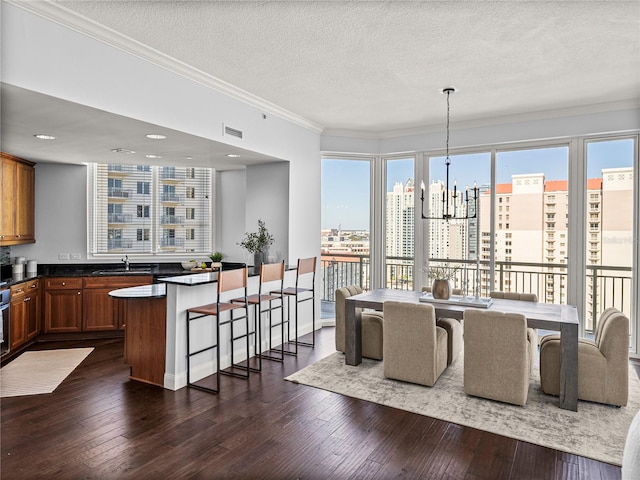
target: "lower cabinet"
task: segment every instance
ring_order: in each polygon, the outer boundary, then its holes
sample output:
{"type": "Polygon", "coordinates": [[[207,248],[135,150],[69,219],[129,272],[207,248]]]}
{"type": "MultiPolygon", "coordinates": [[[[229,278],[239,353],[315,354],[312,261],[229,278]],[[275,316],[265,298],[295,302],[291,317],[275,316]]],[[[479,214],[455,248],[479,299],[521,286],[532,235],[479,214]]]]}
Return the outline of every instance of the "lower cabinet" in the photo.
{"type": "Polygon", "coordinates": [[[78,332],[82,331],[83,300],[82,291],[82,277],[54,277],[45,279],[44,302],[44,329],[45,333],[61,333],[78,332]]]}
{"type": "Polygon", "coordinates": [[[123,305],[107,294],[111,291],[117,289],[150,284],[154,281],[151,275],[136,276],[115,276],[83,277],[83,331],[106,331],[123,329],[123,305]]]}
{"type": "Polygon", "coordinates": [[[120,275],[114,276],[79,277],[53,277],[45,279],[44,333],[94,332],[101,331],[115,331],[123,328],[121,305],[108,295],[110,291],[121,288],[149,284],[153,283],[153,275],[120,275]]]}
{"type": "Polygon", "coordinates": [[[11,287],[10,350],[18,348],[31,340],[40,333],[40,284],[38,279],[37,279],[18,284],[11,287]]]}

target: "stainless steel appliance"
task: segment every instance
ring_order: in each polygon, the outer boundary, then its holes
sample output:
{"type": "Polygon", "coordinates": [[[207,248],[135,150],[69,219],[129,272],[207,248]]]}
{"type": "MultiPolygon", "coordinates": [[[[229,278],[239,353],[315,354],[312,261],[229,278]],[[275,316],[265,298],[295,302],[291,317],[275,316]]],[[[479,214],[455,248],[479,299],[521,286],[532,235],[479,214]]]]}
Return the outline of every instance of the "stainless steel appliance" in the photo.
{"type": "Polygon", "coordinates": [[[5,283],[0,283],[0,338],[1,342],[0,347],[0,355],[3,355],[9,352],[10,346],[10,288],[4,288],[5,283]]]}

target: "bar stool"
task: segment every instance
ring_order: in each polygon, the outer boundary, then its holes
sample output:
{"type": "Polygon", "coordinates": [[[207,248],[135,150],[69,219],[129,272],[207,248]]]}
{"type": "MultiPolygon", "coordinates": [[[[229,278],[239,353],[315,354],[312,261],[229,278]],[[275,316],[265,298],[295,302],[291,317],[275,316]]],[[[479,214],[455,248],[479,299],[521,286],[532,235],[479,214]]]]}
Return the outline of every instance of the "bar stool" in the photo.
{"type": "Polygon", "coordinates": [[[298,259],[296,277],[295,287],[288,287],[283,290],[283,294],[287,297],[287,329],[289,337],[289,342],[295,345],[294,351],[285,351],[284,353],[292,355],[297,355],[297,345],[315,347],[315,280],[317,257],[309,257],[311,258],[298,259]],[[311,300],[312,302],[312,341],[308,342],[298,341],[298,304],[311,300]],[[290,341],[290,315],[291,311],[290,304],[290,298],[295,297],[295,340],[290,341]],[[311,284],[311,288],[300,286],[301,282],[301,277],[312,273],[311,284]],[[299,298],[302,294],[303,298],[299,298]]]}
{"type": "Polygon", "coordinates": [[[216,302],[209,304],[187,309],[187,386],[211,393],[218,393],[220,389],[220,374],[224,374],[245,379],[249,378],[249,321],[247,297],[247,267],[240,269],[221,271],[218,276],[216,302]],[[191,381],[191,357],[213,349],[216,349],[216,388],[211,388],[196,384],[191,381]],[[216,317],[215,327],[216,333],[215,344],[191,352],[190,348],[191,338],[191,322],[208,316],[216,317]],[[230,325],[231,363],[229,370],[220,370],[220,327],[224,325],[230,325]],[[246,338],[247,366],[236,364],[234,360],[234,341],[246,338]],[[238,289],[244,289],[244,296],[236,299],[235,303],[227,302],[221,302],[221,294],[238,289]],[[245,319],[245,333],[234,337],[234,322],[245,319]],[[245,309],[245,316],[233,318],[235,309],[245,309]],[[230,311],[230,320],[221,321],[220,317],[222,312],[230,311]],[[234,372],[233,368],[240,369],[242,373],[234,372]]]}
{"type": "MultiPolygon", "coordinates": [[[[267,264],[263,263],[260,266],[259,289],[257,294],[252,294],[247,297],[248,304],[254,306],[254,352],[258,359],[258,368],[251,371],[261,371],[262,367],[262,358],[283,362],[284,356],[284,323],[283,283],[284,279],[285,266],[284,261],[280,263],[267,264]],[[262,353],[262,344],[261,340],[262,324],[262,314],[268,313],[269,327],[269,352],[279,353],[279,356],[262,353]],[[272,344],[272,328],[281,326],[281,335],[282,341],[280,349],[274,348],[272,344]],[[279,281],[279,289],[268,293],[265,285],[274,283],[279,281]],[[272,320],[272,313],[279,309],[280,311],[280,322],[274,325],[272,320]],[[262,305],[268,301],[268,308],[263,309],[262,305]],[[274,301],[279,301],[279,304],[273,305],[274,301]]],[[[241,298],[232,300],[232,302],[240,302],[245,301],[241,298]]]]}

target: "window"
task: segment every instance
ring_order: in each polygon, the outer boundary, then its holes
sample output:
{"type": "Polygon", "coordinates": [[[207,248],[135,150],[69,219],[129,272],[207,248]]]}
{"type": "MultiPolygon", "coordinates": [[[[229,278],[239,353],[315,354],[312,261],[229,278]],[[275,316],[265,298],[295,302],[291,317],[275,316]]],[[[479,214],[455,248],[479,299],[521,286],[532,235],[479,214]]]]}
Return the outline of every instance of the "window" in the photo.
{"type": "Polygon", "coordinates": [[[146,194],[146,195],[150,194],[150,183],[148,182],[137,182],[137,194],[146,194]]]}
{"type": "Polygon", "coordinates": [[[150,216],[150,206],[148,205],[137,205],[137,217],[140,218],[149,218],[150,216]]]}
{"type": "Polygon", "coordinates": [[[147,228],[143,229],[137,229],[136,237],[137,241],[148,241],[150,237],[149,236],[149,230],[150,229],[147,228]]]}
{"type": "Polygon", "coordinates": [[[156,255],[170,255],[190,252],[208,254],[213,250],[213,178],[214,170],[205,168],[170,167],[93,164],[89,167],[89,183],[92,194],[88,196],[89,226],[88,256],[133,254],[156,255]],[[187,218],[192,221],[188,228],[184,225],[187,218]]]}
{"type": "Polygon", "coordinates": [[[416,191],[419,196],[421,189],[414,186],[414,158],[401,158],[399,159],[388,159],[385,163],[386,171],[385,234],[385,286],[388,288],[413,290],[414,229],[414,196],[416,191]]]}

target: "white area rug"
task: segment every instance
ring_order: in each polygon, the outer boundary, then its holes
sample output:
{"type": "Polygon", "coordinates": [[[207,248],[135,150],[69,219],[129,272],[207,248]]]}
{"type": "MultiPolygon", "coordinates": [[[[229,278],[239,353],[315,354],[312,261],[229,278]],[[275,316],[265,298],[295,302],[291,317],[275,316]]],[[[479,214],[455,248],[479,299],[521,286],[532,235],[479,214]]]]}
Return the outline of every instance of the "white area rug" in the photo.
{"type": "Polygon", "coordinates": [[[11,397],[52,393],[58,386],[93,350],[93,348],[77,348],[75,349],[66,349],[33,351],[25,352],[0,370],[0,397],[11,397]]]}
{"type": "Polygon", "coordinates": [[[634,369],[630,368],[629,384],[630,389],[628,406],[621,408],[579,401],[577,413],[558,408],[558,398],[541,393],[538,370],[533,371],[527,404],[521,407],[469,396],[463,392],[463,355],[447,368],[433,388],[387,379],[383,376],[383,363],[366,359],[358,366],[346,366],[343,353],[337,352],[304,369],[289,376],[286,380],[381,404],[543,446],[617,465],[621,464],[626,435],[634,415],[640,408],[640,383],[634,369]]]}

